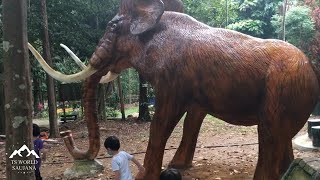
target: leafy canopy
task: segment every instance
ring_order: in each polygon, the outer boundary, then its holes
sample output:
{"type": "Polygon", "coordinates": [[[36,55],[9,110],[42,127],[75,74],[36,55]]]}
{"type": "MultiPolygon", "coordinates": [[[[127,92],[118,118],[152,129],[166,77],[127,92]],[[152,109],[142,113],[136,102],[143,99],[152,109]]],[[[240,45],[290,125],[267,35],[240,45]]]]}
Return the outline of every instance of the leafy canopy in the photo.
{"type": "MultiPolygon", "coordinates": [[[[299,6],[295,7],[292,7],[287,13],[285,23],[285,27],[286,31],[285,32],[286,40],[290,43],[300,48],[305,50],[307,45],[308,45],[314,36],[315,34],[315,25],[310,15],[311,11],[309,7],[303,6],[299,6]]],[[[282,32],[281,27],[282,18],[284,18],[280,15],[274,15],[273,18],[272,23],[275,28],[278,35],[282,32]]]]}

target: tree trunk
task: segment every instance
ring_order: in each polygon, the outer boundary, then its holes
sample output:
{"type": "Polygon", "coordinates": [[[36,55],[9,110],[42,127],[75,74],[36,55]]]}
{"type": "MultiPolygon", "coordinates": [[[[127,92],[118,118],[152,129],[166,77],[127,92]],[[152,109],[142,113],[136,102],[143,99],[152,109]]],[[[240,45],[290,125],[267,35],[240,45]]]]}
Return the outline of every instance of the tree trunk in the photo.
{"type": "Polygon", "coordinates": [[[40,103],[39,98],[39,91],[40,93],[39,88],[40,90],[39,82],[37,74],[37,71],[34,71],[33,74],[33,103],[34,115],[36,116],[39,112],[38,104],[40,103]]]}
{"type": "MultiPolygon", "coordinates": [[[[39,102],[43,104],[44,104],[44,96],[43,98],[44,95],[42,90],[41,89],[40,87],[39,89],[39,102]]],[[[38,79],[39,81],[39,85],[42,84],[42,79],[38,79]]],[[[43,71],[43,76],[45,76],[46,75],[43,71]]],[[[42,76],[42,74],[39,75],[42,76]]]]}
{"type": "Polygon", "coordinates": [[[139,107],[139,115],[138,119],[142,121],[150,121],[151,119],[148,107],[149,102],[148,104],[147,89],[147,83],[145,79],[139,74],[139,107]]]}
{"type": "Polygon", "coordinates": [[[9,180],[25,180],[34,179],[34,170],[32,169],[23,171],[14,170],[12,166],[33,166],[32,164],[28,165],[28,163],[20,164],[21,162],[14,164],[14,160],[32,160],[33,156],[26,157],[27,153],[23,153],[22,157],[16,155],[12,158],[8,158],[15,150],[19,150],[22,146],[26,145],[30,150],[34,149],[32,145],[32,105],[31,94],[30,65],[27,44],[27,1],[23,0],[3,0],[3,47],[4,52],[3,56],[4,60],[3,64],[5,68],[4,70],[5,86],[5,106],[6,128],[6,178],[9,180]]]}
{"type": "Polygon", "coordinates": [[[106,118],[106,114],[105,97],[105,88],[104,84],[99,84],[98,87],[98,120],[105,120],[106,118]]]}
{"type": "Polygon", "coordinates": [[[119,94],[120,104],[120,108],[122,116],[122,120],[123,120],[127,119],[125,117],[124,104],[124,100],[122,90],[120,79],[120,75],[117,79],[118,88],[119,94]]]}
{"type": "Polygon", "coordinates": [[[282,27],[282,40],[285,41],[285,22],[286,14],[287,0],[283,0],[283,12],[282,27]]]}
{"type": "MultiPolygon", "coordinates": [[[[131,84],[131,76],[132,68],[129,68],[128,71],[128,78],[129,82],[128,80],[128,86],[131,87],[130,82],[131,84]]],[[[127,94],[128,94],[129,98],[129,104],[132,104],[132,92],[130,87],[129,90],[127,94]]]]}
{"type": "Polygon", "coordinates": [[[4,107],[5,101],[4,97],[5,99],[4,92],[4,74],[3,65],[1,61],[0,63],[0,134],[5,134],[5,118],[4,107]]]}
{"type": "MultiPolygon", "coordinates": [[[[53,78],[48,75],[47,76],[47,91],[48,101],[49,117],[50,137],[59,137],[59,135],[57,121],[56,105],[55,88],[53,78]]],[[[49,39],[48,30],[47,11],[46,10],[46,0],[41,0],[40,6],[41,10],[41,14],[43,22],[42,21],[43,31],[43,42],[44,58],[45,58],[48,65],[52,66],[52,61],[50,51],[49,39]]]]}
{"type": "Polygon", "coordinates": [[[226,23],[225,28],[228,26],[229,22],[229,11],[228,4],[228,0],[226,0],[225,4],[226,10],[226,23]]]}

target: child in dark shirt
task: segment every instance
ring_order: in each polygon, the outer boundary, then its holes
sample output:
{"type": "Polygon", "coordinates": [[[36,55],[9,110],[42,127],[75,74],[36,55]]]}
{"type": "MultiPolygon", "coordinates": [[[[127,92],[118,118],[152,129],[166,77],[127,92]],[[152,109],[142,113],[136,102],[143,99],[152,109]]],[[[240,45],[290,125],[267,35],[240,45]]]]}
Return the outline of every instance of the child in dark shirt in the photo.
{"type": "Polygon", "coordinates": [[[43,142],[39,137],[40,133],[40,129],[38,125],[37,124],[33,124],[33,136],[34,150],[37,154],[40,157],[38,158],[34,158],[37,160],[37,164],[35,166],[35,176],[36,180],[42,180],[41,173],[40,175],[41,158],[41,149],[43,149],[43,142]]]}

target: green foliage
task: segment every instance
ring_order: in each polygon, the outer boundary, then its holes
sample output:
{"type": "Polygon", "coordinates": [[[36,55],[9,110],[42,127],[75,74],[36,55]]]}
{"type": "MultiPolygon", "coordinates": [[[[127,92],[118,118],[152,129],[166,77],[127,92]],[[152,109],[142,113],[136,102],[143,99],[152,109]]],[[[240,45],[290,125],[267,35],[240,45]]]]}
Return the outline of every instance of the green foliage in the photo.
{"type": "Polygon", "coordinates": [[[257,6],[258,0],[244,0],[242,4],[239,6],[239,10],[243,12],[244,12],[248,9],[250,9],[251,11],[252,8],[257,6]]]}
{"type": "Polygon", "coordinates": [[[228,23],[229,22],[227,21],[232,22],[237,18],[237,14],[236,10],[238,7],[238,3],[234,0],[222,0],[218,1],[214,0],[186,0],[182,2],[184,2],[184,6],[187,14],[191,15],[192,16],[198,20],[204,23],[214,27],[225,27],[228,23]],[[227,11],[228,8],[228,13],[227,11]]]}
{"type": "MultiPolygon", "coordinates": [[[[59,46],[60,43],[64,43],[68,46],[82,59],[90,57],[97,43],[102,35],[103,35],[106,24],[116,13],[118,1],[114,0],[107,1],[95,0],[89,1],[85,0],[65,1],[58,0],[60,1],[47,1],[47,7],[49,31],[52,53],[54,60],[58,61],[62,59],[61,57],[68,56],[66,52],[59,46]],[[60,58],[56,57],[60,56],[60,58]]],[[[39,1],[31,1],[28,18],[28,29],[29,41],[33,43],[40,39],[40,46],[41,44],[42,32],[40,11],[39,8],[39,1]]]]}
{"type": "Polygon", "coordinates": [[[116,108],[106,107],[106,113],[107,117],[118,117],[118,116],[120,113],[116,110],[114,109],[116,108]]]}
{"type": "Polygon", "coordinates": [[[254,36],[264,38],[269,38],[273,36],[274,29],[273,28],[271,24],[271,19],[272,17],[275,13],[277,9],[279,0],[273,1],[275,0],[240,0],[239,3],[238,17],[237,22],[236,22],[226,27],[235,30],[254,36]]]}
{"type": "Polygon", "coordinates": [[[125,102],[125,103],[129,103],[129,99],[133,97],[132,96],[133,94],[136,98],[138,94],[139,96],[139,79],[137,71],[131,68],[122,72],[120,77],[121,79],[121,84],[124,96],[125,102]]]}
{"type": "MultiPolygon", "coordinates": [[[[54,64],[53,68],[64,73],[69,74],[77,72],[81,69],[77,66],[65,51],[60,47],[60,43],[65,44],[78,55],[80,59],[85,60],[89,58],[94,50],[99,40],[103,35],[107,22],[113,18],[117,11],[118,1],[114,0],[105,1],[101,0],[91,0],[89,1],[85,0],[63,1],[62,0],[52,1],[46,0],[47,6],[48,23],[50,43],[51,53],[52,59],[54,64]]],[[[42,54],[42,22],[40,10],[40,1],[30,1],[28,9],[28,41],[33,44],[36,49],[42,54]]],[[[45,78],[45,74],[37,61],[31,55],[30,57],[33,75],[41,82],[43,82],[40,86],[42,92],[46,92],[45,78]]]]}
{"type": "Polygon", "coordinates": [[[263,35],[263,30],[262,28],[263,22],[259,20],[245,19],[247,20],[242,20],[238,22],[228,25],[227,28],[230,29],[238,31],[246,34],[250,34],[250,35],[258,37],[262,35],[263,35]]]}
{"type": "Polygon", "coordinates": [[[118,95],[118,91],[112,91],[110,95],[109,95],[107,99],[108,99],[107,102],[107,106],[111,108],[116,109],[118,107],[119,101],[118,95]]]}
{"type": "MultiPolygon", "coordinates": [[[[286,39],[287,41],[304,50],[306,49],[306,47],[310,42],[314,36],[315,34],[315,30],[314,23],[311,17],[310,16],[310,12],[311,12],[309,8],[305,6],[298,6],[290,9],[287,13],[285,23],[286,35],[286,39]]],[[[272,23],[276,30],[276,33],[279,34],[281,33],[281,28],[282,16],[276,14],[273,18],[272,23]]]]}

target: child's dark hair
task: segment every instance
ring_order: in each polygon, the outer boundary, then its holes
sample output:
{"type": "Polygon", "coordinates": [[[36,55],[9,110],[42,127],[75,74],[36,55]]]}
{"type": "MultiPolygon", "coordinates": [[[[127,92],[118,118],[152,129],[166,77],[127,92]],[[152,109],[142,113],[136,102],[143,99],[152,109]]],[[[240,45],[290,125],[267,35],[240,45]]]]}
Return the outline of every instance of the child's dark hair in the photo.
{"type": "Polygon", "coordinates": [[[120,142],[118,138],[115,136],[111,136],[109,137],[105,140],[104,145],[106,149],[109,148],[112,150],[116,151],[119,150],[120,146],[120,142]]]}
{"type": "Polygon", "coordinates": [[[33,123],[33,136],[36,137],[40,135],[40,127],[36,124],[33,123]]]}
{"type": "Polygon", "coordinates": [[[170,169],[167,169],[161,172],[160,176],[160,180],[182,180],[182,177],[180,173],[177,169],[172,168],[168,168],[170,169]]]}

